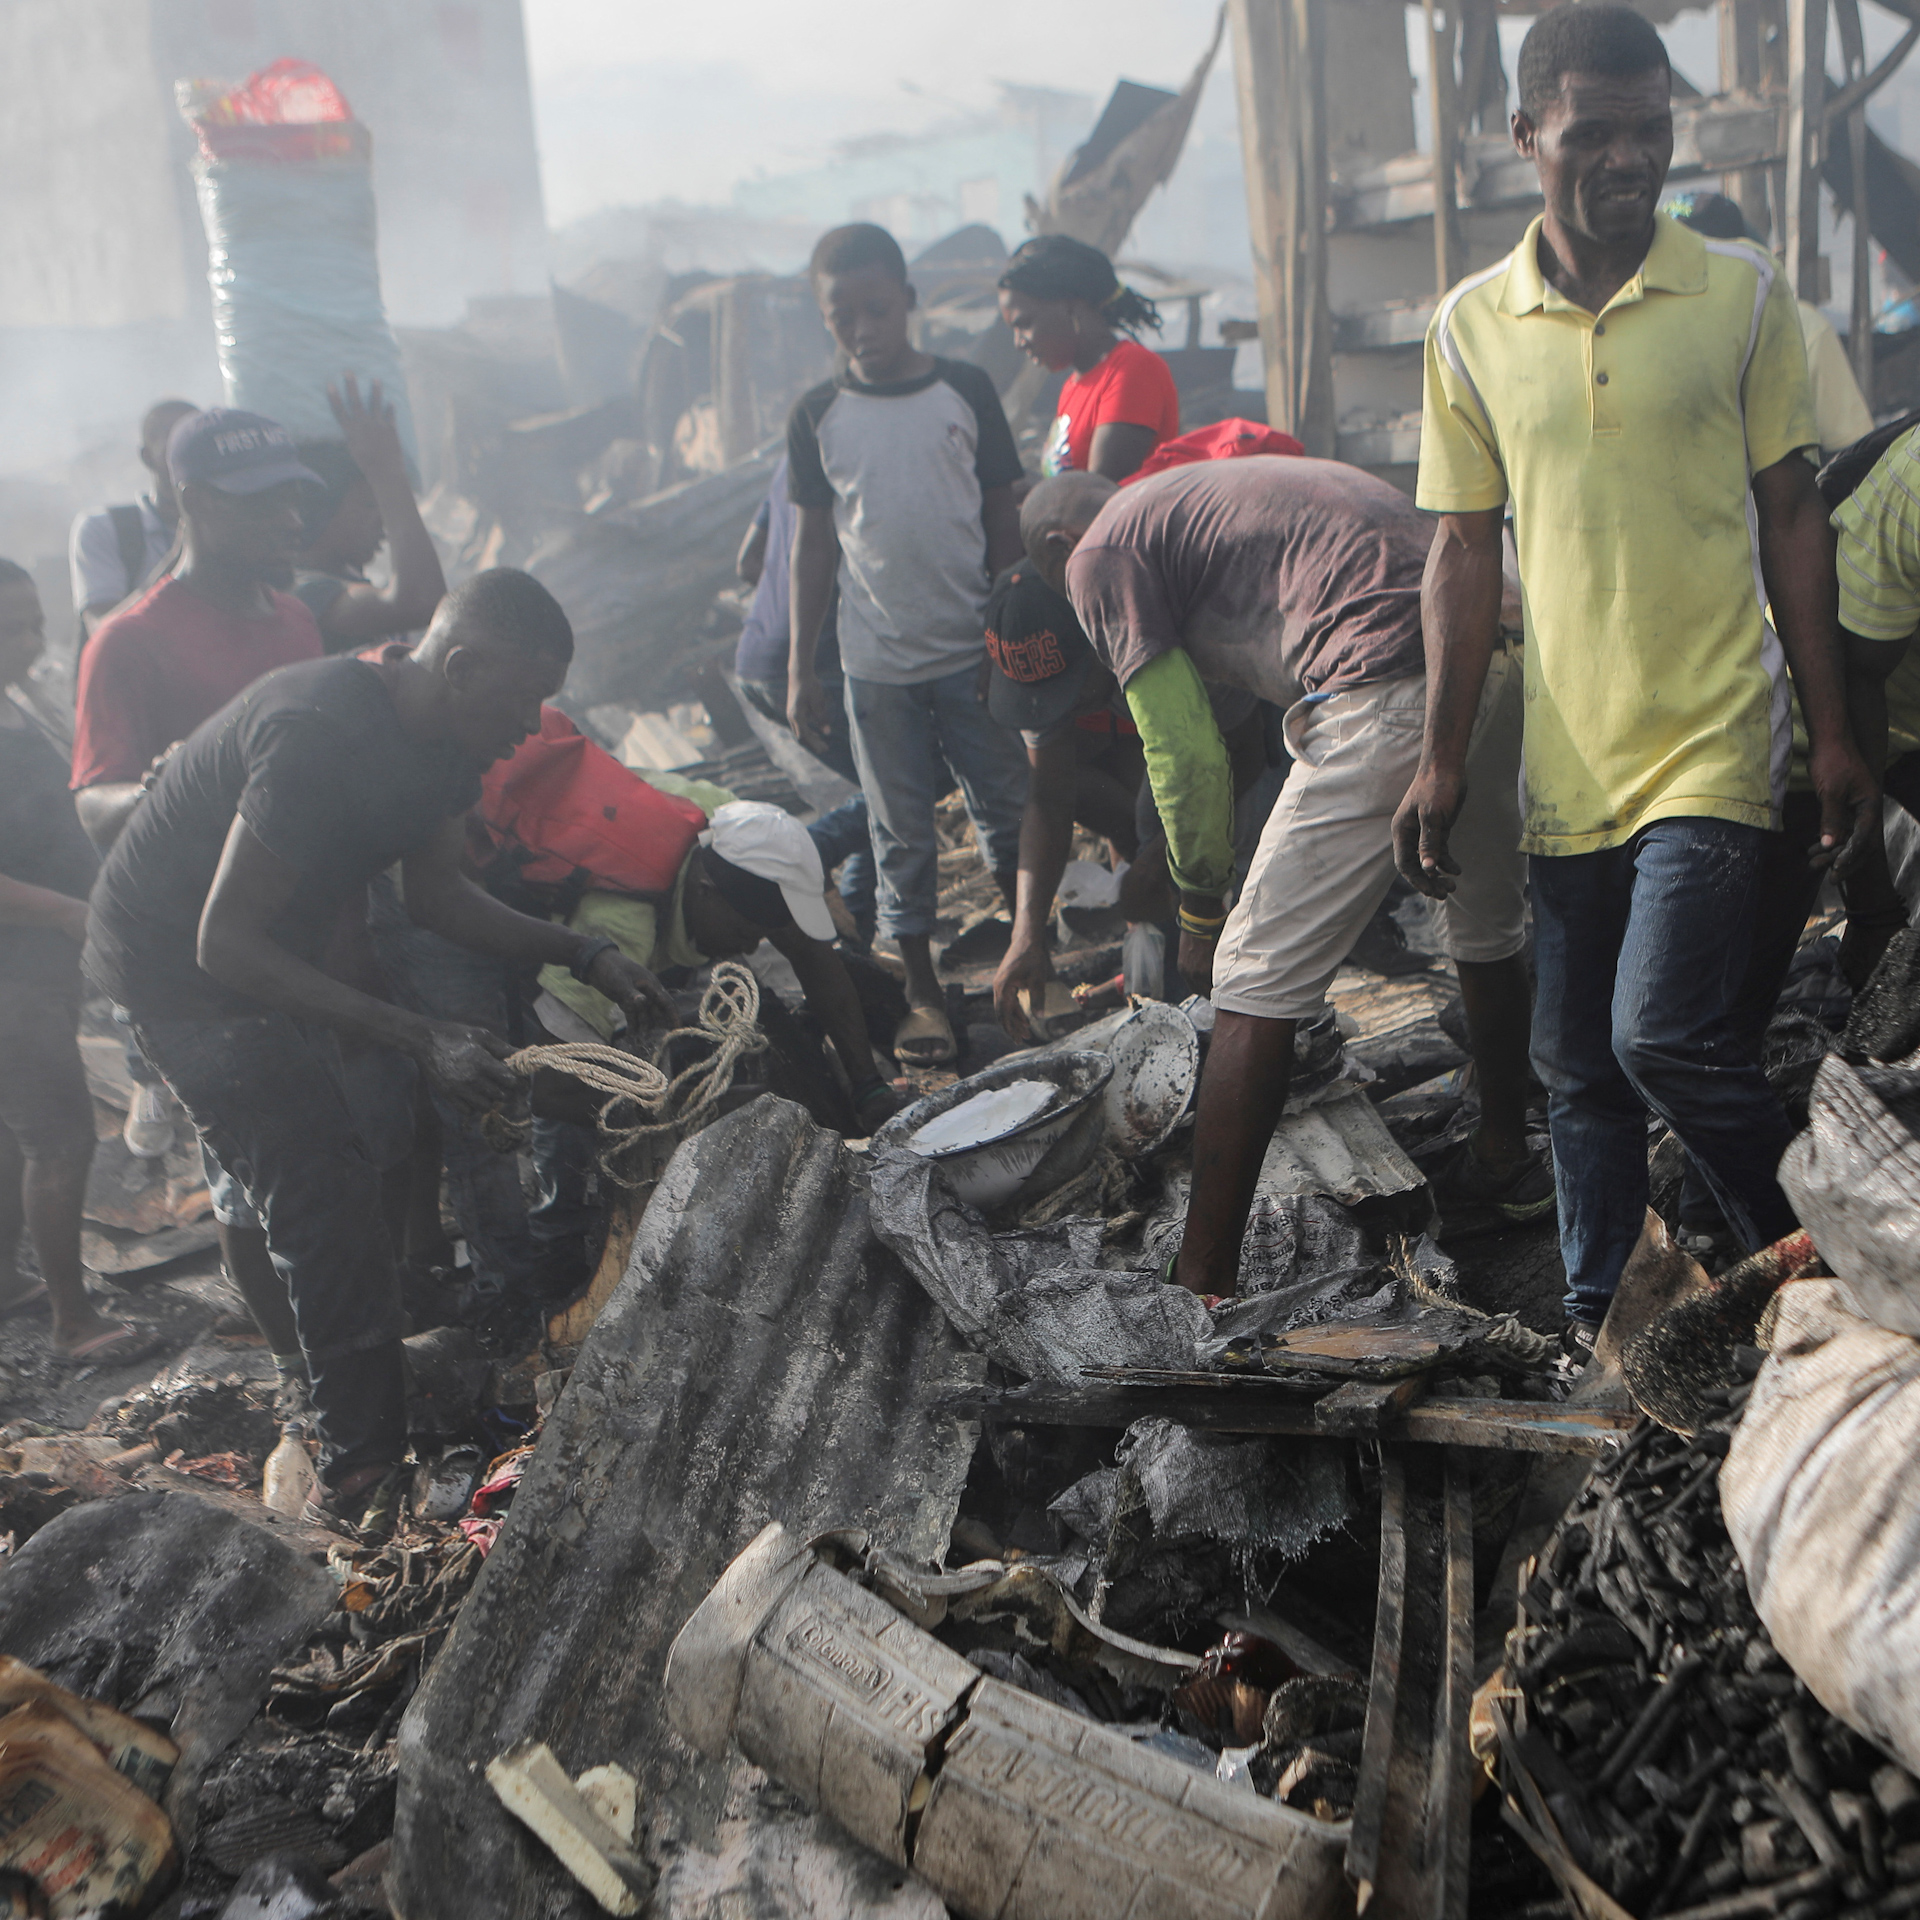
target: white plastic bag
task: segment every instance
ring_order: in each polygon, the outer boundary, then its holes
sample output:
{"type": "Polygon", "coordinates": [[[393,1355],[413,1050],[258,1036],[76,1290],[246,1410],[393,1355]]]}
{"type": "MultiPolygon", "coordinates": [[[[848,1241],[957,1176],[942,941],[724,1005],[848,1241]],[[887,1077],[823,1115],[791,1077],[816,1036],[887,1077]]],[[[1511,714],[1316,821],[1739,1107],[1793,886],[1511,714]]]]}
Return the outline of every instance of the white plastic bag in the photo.
{"type": "Polygon", "coordinates": [[[1165,937],[1160,927],[1150,922],[1128,923],[1122,946],[1122,971],[1125,990],[1130,996],[1154,999],[1162,999],[1165,989],[1165,937]]]}
{"type": "Polygon", "coordinates": [[[1809,1101],[1809,1127],[1790,1145],[1779,1166],[1779,1181],[1837,1281],[1852,1313],[1894,1332],[1920,1337],[1920,1144],[1903,1113],[1920,1105],[1920,1074],[1900,1067],[1854,1067],[1834,1054],[1819,1067],[1809,1101]]]}
{"type": "Polygon", "coordinates": [[[370,137],[325,75],[303,61],[281,60],[234,89],[201,80],[178,83],[179,106],[200,139],[193,172],[206,235],[217,347],[227,405],[262,413],[287,428],[297,441],[337,440],[341,434],[326,398],[326,387],[353,372],[363,389],[377,379],[396,410],[397,428],[410,465],[417,471],[417,452],[402,363],[381,301],[370,137]]]}
{"type": "Polygon", "coordinates": [[[1920,1501],[1914,1497],[1914,1461],[1920,1457],[1920,1342],[1851,1314],[1838,1283],[1806,1280],[1782,1289],[1772,1351],[1758,1376],[1720,1476],[1721,1507],[1755,1606],[1779,1651],[1824,1706],[1914,1770],[1920,1770],[1920,1501]]]}

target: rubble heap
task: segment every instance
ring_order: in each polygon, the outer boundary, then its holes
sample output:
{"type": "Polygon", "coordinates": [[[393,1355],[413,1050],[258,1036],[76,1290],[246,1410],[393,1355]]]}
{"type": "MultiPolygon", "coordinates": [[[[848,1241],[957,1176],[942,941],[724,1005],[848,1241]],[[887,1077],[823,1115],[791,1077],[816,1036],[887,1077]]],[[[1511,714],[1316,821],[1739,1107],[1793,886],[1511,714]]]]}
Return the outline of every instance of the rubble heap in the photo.
{"type": "MultiPolygon", "coordinates": [[[[1740,1915],[1875,1915],[1920,1912],[1920,1785],[1818,1704],[1776,1651],[1754,1608],[1719,1506],[1719,1470],[1748,1395],[1745,1383],[1721,1391],[1722,1413],[1689,1441],[1644,1420],[1614,1457],[1596,1468],[1531,1566],[1508,1645],[1509,1689],[1499,1696],[1503,1782],[1518,1804],[1509,1815],[1565,1884],[1568,1864],[1644,1920],[1733,1920],[1740,1915]]],[[[1759,1355],[1747,1348],[1744,1371],[1757,1372],[1759,1355]]]]}

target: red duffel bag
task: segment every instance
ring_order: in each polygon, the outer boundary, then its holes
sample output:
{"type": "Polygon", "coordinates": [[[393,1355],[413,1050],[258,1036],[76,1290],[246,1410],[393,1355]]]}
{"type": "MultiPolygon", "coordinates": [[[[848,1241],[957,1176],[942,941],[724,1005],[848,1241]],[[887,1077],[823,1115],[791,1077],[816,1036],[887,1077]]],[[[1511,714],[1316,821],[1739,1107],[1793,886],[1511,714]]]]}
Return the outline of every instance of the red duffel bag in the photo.
{"type": "Polygon", "coordinates": [[[543,706],[541,729],[485,774],[478,812],[501,860],[532,886],[558,886],[582,876],[596,889],[636,895],[668,894],[707,819],[699,805],[654,788],[579,731],[562,711],[543,706]]]}

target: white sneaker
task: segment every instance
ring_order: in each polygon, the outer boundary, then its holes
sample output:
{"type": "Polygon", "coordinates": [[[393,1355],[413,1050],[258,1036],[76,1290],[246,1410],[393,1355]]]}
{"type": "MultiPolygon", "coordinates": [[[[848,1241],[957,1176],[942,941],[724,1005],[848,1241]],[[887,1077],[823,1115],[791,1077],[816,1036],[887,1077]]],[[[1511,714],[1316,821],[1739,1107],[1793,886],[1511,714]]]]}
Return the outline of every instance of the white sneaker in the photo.
{"type": "Polygon", "coordinates": [[[131,1154],[140,1159],[160,1158],[174,1145],[176,1126],[174,1101],[164,1086],[137,1084],[123,1129],[123,1141],[131,1154]]]}

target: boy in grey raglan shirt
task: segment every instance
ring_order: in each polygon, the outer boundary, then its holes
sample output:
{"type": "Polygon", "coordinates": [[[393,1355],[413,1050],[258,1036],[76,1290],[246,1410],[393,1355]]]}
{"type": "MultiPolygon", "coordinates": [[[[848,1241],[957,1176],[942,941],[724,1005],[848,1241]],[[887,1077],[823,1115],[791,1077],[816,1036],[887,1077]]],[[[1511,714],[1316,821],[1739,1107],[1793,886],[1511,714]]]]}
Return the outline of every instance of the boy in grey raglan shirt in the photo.
{"type": "Polygon", "coordinates": [[[910,1014],[896,1036],[895,1054],[919,1066],[952,1060],[956,1045],[931,957],[938,879],[934,813],[941,756],[960,783],[983,855],[1012,904],[1027,772],[1019,741],[993,722],[980,698],[979,667],[985,651],[983,610],[991,579],[1022,553],[1013,487],[1022,467],[994,387],[980,368],[918,352],[908,334],[915,296],[898,243],[876,225],[833,229],[816,246],[809,269],[825,321],[846,359],[836,377],[803,396],[790,416],[789,489],[798,512],[792,563],[789,717],[809,745],[821,738],[823,709],[813,652],[836,576],[839,584],[838,625],[852,743],[868,805],[880,875],[879,928],[897,942],[907,973],[910,1014]]]}

